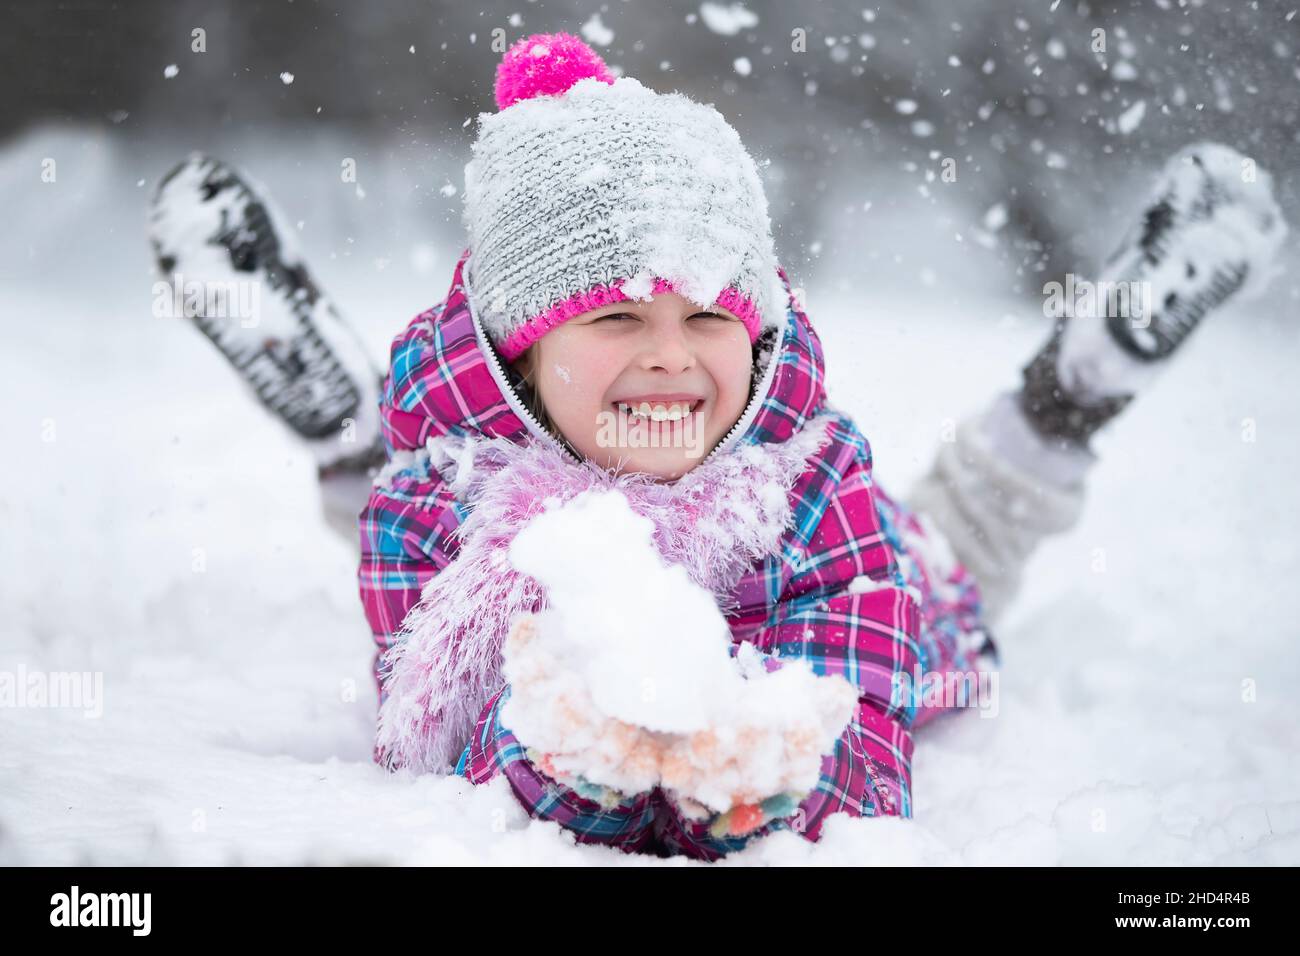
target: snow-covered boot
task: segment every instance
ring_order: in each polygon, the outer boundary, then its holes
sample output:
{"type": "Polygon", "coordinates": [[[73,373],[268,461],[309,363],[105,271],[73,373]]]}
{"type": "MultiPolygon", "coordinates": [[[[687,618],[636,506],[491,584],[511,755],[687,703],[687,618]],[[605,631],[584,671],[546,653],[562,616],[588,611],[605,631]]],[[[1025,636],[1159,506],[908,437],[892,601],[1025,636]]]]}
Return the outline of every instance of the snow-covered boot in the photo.
{"type": "Polygon", "coordinates": [[[160,183],[150,208],[149,233],[159,271],[176,285],[184,313],[212,341],[264,404],[310,446],[324,477],[340,471],[361,471],[383,463],[385,456],[379,424],[378,402],[382,378],[360,339],[318,287],[294,248],[293,235],[260,186],[220,161],[195,153],[168,173],[160,183]]]}
{"type": "Polygon", "coordinates": [[[1097,429],[1115,417],[1159,371],[1209,312],[1243,289],[1258,293],[1270,280],[1272,260],[1288,230],[1274,199],[1271,176],[1231,148],[1212,142],[1186,147],[1168,161],[1142,215],[1104,265],[1091,300],[1071,316],[1059,319],[1048,342],[1023,370],[1022,409],[1041,435],[1084,445],[1097,429]]]}

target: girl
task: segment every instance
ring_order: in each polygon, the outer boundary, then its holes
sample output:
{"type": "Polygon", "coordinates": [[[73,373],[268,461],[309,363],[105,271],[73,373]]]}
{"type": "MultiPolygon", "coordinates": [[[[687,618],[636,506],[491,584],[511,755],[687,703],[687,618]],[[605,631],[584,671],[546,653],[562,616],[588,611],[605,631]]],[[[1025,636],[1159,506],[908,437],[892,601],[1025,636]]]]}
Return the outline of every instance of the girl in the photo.
{"type": "MultiPolygon", "coordinates": [[[[382,386],[283,239],[267,202],[223,165],[195,157],[164,180],[155,205],[153,239],[165,273],[213,248],[278,291],[289,313],[281,329],[244,336],[199,315],[196,320],[320,456],[327,499],[340,501],[354,536],[358,480],[368,486],[360,517],[360,593],[375,640],[380,709],[375,759],[386,767],[461,774],[478,785],[501,776],[532,816],[556,822],[584,842],[713,860],[775,830],[792,829],[816,841],[829,814],[910,816],[913,733],[945,712],[981,703],[951,688],[983,688],[999,657],[989,629],[1016,592],[1021,570],[1039,541],[1076,523],[1094,456],[1088,442],[1160,370],[1205,314],[1249,283],[1258,285],[1285,231],[1265,173],[1244,182],[1235,152],[1206,143],[1173,159],[1140,223],[1108,264],[1105,279],[1138,283],[1144,294],[1062,322],[1024,370],[1024,384],[961,425],[905,505],[874,482],[870,446],[850,417],[827,402],[821,344],[776,256],[757,168],[734,131],[713,108],[615,76],[576,36],[528,36],[508,50],[496,74],[497,114],[483,114],[465,181],[468,240],[443,301],[416,317],[394,341],[382,386]],[[590,488],[616,488],[655,525],[658,550],[715,596],[731,630],[733,655],[743,646],[770,670],[796,662],[852,682],[858,702],[810,793],[738,796],[725,812],[710,811],[661,787],[627,794],[565,772],[502,721],[502,706],[516,692],[501,676],[501,649],[513,625],[546,602],[537,582],[511,568],[505,549],[531,516],[590,488]]],[[[610,726],[593,747],[616,748],[627,727],[610,726]]]]}

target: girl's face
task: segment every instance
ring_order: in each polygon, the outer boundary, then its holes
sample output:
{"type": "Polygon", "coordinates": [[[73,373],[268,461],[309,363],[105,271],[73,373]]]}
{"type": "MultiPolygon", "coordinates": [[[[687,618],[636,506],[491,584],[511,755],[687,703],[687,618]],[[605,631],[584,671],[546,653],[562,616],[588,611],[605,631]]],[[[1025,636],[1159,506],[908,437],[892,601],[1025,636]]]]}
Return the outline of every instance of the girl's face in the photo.
{"type": "Polygon", "coordinates": [[[578,452],[603,467],[648,473],[664,481],[679,478],[702,460],[738,420],[749,398],[752,349],[746,329],[738,317],[717,304],[706,310],[676,293],[664,292],[647,301],[622,301],[580,314],[547,333],[514,362],[514,367],[531,382],[549,418],[578,452]]]}

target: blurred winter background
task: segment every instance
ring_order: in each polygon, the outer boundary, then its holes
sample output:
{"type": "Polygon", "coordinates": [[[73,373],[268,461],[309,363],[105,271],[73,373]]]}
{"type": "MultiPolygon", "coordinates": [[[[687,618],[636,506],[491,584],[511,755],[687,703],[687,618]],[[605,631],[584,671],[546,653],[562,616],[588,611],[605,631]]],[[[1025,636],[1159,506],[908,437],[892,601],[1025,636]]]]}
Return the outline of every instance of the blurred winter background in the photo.
{"type": "MultiPolygon", "coordinates": [[[[486,861],[658,863],[575,846],[554,826],[528,823],[505,792],[448,779],[390,777],[368,763],[374,715],[369,634],[355,591],[355,554],[323,525],[311,458],[257,406],[194,327],[153,316],[144,206],[162,174],[195,148],[229,159],[264,183],[293,222],[316,275],[380,357],[408,319],[444,296],[461,246],[460,193],[476,113],[489,109],[499,47],[531,32],[580,32],[618,72],[716,104],[763,165],[780,255],[825,342],[831,398],[855,414],[872,442],[879,480],[901,490],[928,464],[941,430],[1011,383],[1046,331],[1042,285],[1072,270],[1086,277],[1134,218],[1153,174],[1177,147],[1207,137],[1229,144],[1274,173],[1288,221],[1300,224],[1295,162],[1300,143],[1300,15],[1286,2],[909,0],[886,3],[396,2],[4,2],[0,51],[0,304],[0,374],[9,409],[0,419],[0,673],[102,672],[103,716],[43,707],[0,707],[0,863],[486,861]]],[[[918,737],[914,820],[836,820],[818,847],[782,834],[734,858],[736,862],[1300,863],[1299,626],[1296,622],[1299,294],[1294,234],[1266,297],[1215,314],[1169,371],[1097,445],[1102,456],[1082,526],[1043,549],[1000,636],[1005,658],[998,717],[956,716],[918,737]]]]}

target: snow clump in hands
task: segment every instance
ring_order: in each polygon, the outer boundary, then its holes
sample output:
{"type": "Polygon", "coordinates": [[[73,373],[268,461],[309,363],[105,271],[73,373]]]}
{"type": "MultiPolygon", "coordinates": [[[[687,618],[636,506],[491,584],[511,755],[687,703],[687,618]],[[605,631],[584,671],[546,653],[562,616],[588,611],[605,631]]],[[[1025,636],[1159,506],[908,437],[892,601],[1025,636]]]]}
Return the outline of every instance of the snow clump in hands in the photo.
{"type": "Polygon", "coordinates": [[[667,566],[652,543],[653,522],[634,512],[620,491],[587,491],[563,505],[554,500],[517,535],[508,552],[514,567],[537,578],[547,590],[547,608],[516,620],[504,647],[503,673],[512,689],[500,716],[552,778],[595,784],[616,792],[637,793],[662,785],[692,817],[723,812],[781,794],[806,795],[817,783],[823,754],[832,750],[859,701],[855,687],[839,676],[819,676],[796,660],[769,672],[753,644],[742,644],[732,660],[728,625],[712,595],[691,580],[684,566],[667,566]]]}

